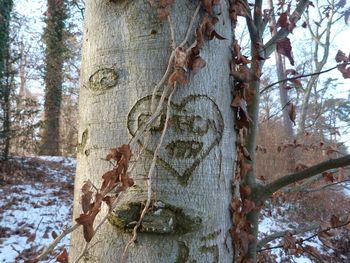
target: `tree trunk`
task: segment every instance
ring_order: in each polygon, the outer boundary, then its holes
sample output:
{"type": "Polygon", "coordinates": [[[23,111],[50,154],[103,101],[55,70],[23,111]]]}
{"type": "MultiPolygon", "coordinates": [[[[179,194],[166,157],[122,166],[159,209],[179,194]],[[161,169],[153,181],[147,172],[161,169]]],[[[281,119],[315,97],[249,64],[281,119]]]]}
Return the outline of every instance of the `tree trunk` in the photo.
{"type": "MultiPolygon", "coordinates": [[[[229,77],[230,71],[229,65],[231,54],[229,41],[212,40],[206,43],[200,55],[207,61],[207,66],[197,74],[191,77],[189,84],[178,86],[171,104],[170,124],[159,154],[157,169],[152,188],[157,206],[154,213],[145,218],[135,245],[130,246],[125,262],[232,262],[233,254],[230,236],[231,220],[230,216],[231,182],[233,171],[235,144],[233,117],[230,106],[231,101],[229,77]]],[[[153,88],[164,74],[171,49],[169,23],[159,21],[156,9],[145,0],[124,1],[88,0],[86,6],[79,112],[79,130],[78,161],[74,200],[74,218],[77,218],[81,210],[79,202],[83,182],[90,179],[96,186],[100,185],[103,173],[111,169],[111,165],[103,159],[110,149],[128,142],[148,115],[153,88]]],[[[137,184],[127,191],[114,213],[116,219],[102,226],[91,241],[91,247],[85,257],[86,262],[119,262],[125,247],[132,235],[121,228],[121,221],[133,221],[129,218],[132,208],[139,212],[140,203],[145,201],[144,195],[146,191],[145,180],[155,147],[159,139],[164,117],[164,112],[152,129],[151,141],[146,147],[146,153],[135,163],[136,167],[131,175],[137,184]]],[[[176,2],[171,11],[177,45],[182,40],[195,9],[193,4],[185,0],[176,2]]],[[[216,27],[217,32],[230,40],[232,35],[227,3],[224,1],[219,23],[216,27]]],[[[83,249],[85,243],[81,230],[73,232],[71,243],[70,256],[71,261],[77,258],[83,249]]],[[[95,227],[101,218],[97,217],[95,227]]],[[[199,26],[196,20],[195,27],[199,26]]]]}
{"type": "Polygon", "coordinates": [[[62,70],[64,59],[64,27],[65,29],[64,21],[66,17],[66,12],[64,2],[63,0],[58,1],[56,0],[48,0],[48,8],[46,13],[47,17],[47,23],[44,35],[44,39],[46,44],[45,66],[46,65],[44,81],[45,79],[45,89],[44,118],[42,129],[42,138],[40,150],[40,154],[47,155],[60,155],[59,146],[59,127],[60,111],[62,95],[62,89],[63,75],[62,70]]]}
{"type": "Polygon", "coordinates": [[[10,66],[9,64],[10,58],[9,59],[10,53],[9,31],[10,21],[10,17],[13,5],[13,0],[5,0],[0,3],[0,99],[2,115],[4,115],[0,119],[2,119],[2,128],[0,134],[0,138],[3,143],[4,147],[1,155],[1,159],[7,160],[8,159],[10,144],[10,104],[11,82],[11,78],[9,70],[10,66]]]}

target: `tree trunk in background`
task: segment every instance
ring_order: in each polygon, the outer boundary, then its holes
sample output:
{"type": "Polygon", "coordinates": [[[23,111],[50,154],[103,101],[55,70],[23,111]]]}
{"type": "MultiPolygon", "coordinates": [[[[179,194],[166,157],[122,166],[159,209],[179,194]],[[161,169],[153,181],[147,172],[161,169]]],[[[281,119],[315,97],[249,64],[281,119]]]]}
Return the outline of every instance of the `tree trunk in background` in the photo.
{"type": "Polygon", "coordinates": [[[45,75],[44,79],[45,83],[45,93],[44,114],[44,118],[42,126],[42,139],[40,149],[40,154],[45,155],[60,155],[59,144],[59,123],[62,94],[62,89],[63,75],[62,70],[64,59],[64,33],[65,27],[64,22],[66,18],[66,8],[63,0],[48,0],[48,6],[46,14],[47,16],[45,32],[43,37],[46,45],[45,58],[45,75]]]}
{"type": "Polygon", "coordinates": [[[8,159],[10,144],[10,108],[11,80],[10,71],[9,73],[10,65],[10,52],[9,33],[10,17],[13,5],[13,0],[5,0],[0,2],[0,99],[2,115],[2,118],[0,138],[4,147],[1,154],[1,159],[8,159]]]}
{"type": "MultiPolygon", "coordinates": [[[[285,138],[288,142],[292,142],[295,138],[294,134],[293,125],[289,115],[290,106],[289,108],[288,103],[290,103],[288,94],[288,90],[286,88],[286,82],[280,82],[279,86],[280,106],[282,110],[283,122],[284,134],[285,138]]],[[[282,56],[276,50],[275,53],[276,67],[278,82],[287,78],[285,71],[286,70],[284,61],[282,60],[282,56]]],[[[287,165],[287,170],[292,173],[295,169],[296,161],[295,153],[293,148],[288,148],[287,151],[288,158],[287,165]]],[[[273,13],[271,22],[272,21],[273,25],[272,26],[273,30],[272,32],[272,36],[275,36],[277,32],[275,15],[273,13]]],[[[271,10],[274,10],[274,6],[272,0],[269,1],[269,6],[271,10]]]]}
{"type": "MultiPolygon", "coordinates": [[[[325,29],[317,27],[314,31],[311,27],[309,21],[311,21],[307,13],[308,28],[313,41],[314,41],[314,46],[315,48],[312,55],[315,68],[314,72],[320,72],[326,64],[329,57],[332,27],[337,19],[334,18],[334,16],[339,10],[335,6],[335,1],[329,1],[329,15],[324,14],[326,21],[327,21],[325,29]]],[[[306,89],[305,87],[305,92],[301,109],[300,119],[298,129],[298,135],[302,141],[305,137],[309,103],[313,87],[316,90],[319,78],[319,75],[313,75],[308,81],[306,89]]],[[[317,8],[319,7],[319,3],[317,0],[317,8]]]]}
{"type": "MultiPolygon", "coordinates": [[[[167,212],[172,213],[176,221],[174,233],[164,234],[159,233],[168,231],[159,224],[149,231],[154,233],[139,233],[137,243],[129,248],[126,262],[232,262],[233,254],[230,236],[231,221],[230,214],[231,188],[235,148],[235,138],[233,116],[230,106],[231,101],[229,77],[230,71],[229,65],[231,54],[229,41],[212,40],[206,43],[200,55],[207,61],[207,66],[197,74],[191,77],[189,85],[178,85],[171,107],[170,125],[161,148],[153,188],[154,198],[168,208],[167,212]]],[[[111,148],[127,143],[149,112],[150,98],[154,87],[164,74],[171,48],[168,22],[160,22],[155,9],[145,0],[123,1],[87,0],[86,5],[79,110],[79,131],[78,160],[74,199],[74,218],[78,217],[81,211],[80,203],[81,189],[84,181],[90,180],[98,187],[101,183],[103,174],[112,168],[109,163],[102,160],[111,148]]],[[[131,234],[110,223],[105,223],[91,241],[91,246],[84,262],[119,262],[125,246],[131,238],[131,234]]],[[[144,154],[137,162],[132,174],[137,186],[130,188],[120,203],[124,203],[124,209],[133,202],[141,202],[136,196],[146,192],[145,180],[151,160],[150,154],[144,154]]],[[[185,0],[176,2],[171,11],[177,44],[182,40],[195,9],[193,4],[185,0]]],[[[232,35],[227,3],[224,1],[217,32],[229,39],[232,35]]],[[[85,243],[81,229],[72,233],[70,253],[71,263],[82,251],[85,243]]],[[[152,134],[151,142],[147,147],[147,152],[152,153],[160,136],[159,121],[152,134]]],[[[95,222],[96,227],[102,217],[98,217],[95,222]]],[[[171,227],[172,218],[167,225],[171,227]]]]}

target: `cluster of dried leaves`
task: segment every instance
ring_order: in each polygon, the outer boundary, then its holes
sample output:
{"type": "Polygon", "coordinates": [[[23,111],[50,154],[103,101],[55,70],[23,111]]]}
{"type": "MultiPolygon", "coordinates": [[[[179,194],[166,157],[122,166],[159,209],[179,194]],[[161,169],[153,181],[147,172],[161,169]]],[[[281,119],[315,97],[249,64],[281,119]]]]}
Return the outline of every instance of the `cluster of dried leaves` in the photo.
{"type": "Polygon", "coordinates": [[[210,15],[211,11],[208,4],[205,8],[207,12],[204,16],[201,23],[197,29],[196,28],[195,40],[193,45],[187,49],[181,46],[178,47],[175,52],[175,60],[174,71],[170,76],[168,82],[168,86],[174,86],[175,83],[184,84],[188,83],[189,72],[197,73],[206,66],[206,62],[200,55],[200,51],[204,46],[205,40],[212,40],[215,38],[221,40],[225,40],[225,38],[216,32],[215,27],[219,20],[217,16],[213,15],[210,15]]]}
{"type": "Polygon", "coordinates": [[[338,51],[335,58],[336,62],[338,63],[337,68],[342,74],[342,75],[346,80],[346,78],[350,78],[350,68],[349,64],[350,60],[350,53],[347,57],[341,50],[338,50],[338,51]]]}
{"type": "MultiPolygon", "coordinates": [[[[251,161],[250,153],[245,146],[245,136],[252,121],[247,110],[247,105],[252,102],[255,95],[255,92],[249,88],[249,82],[259,80],[260,76],[259,69],[254,72],[247,66],[252,62],[247,57],[241,54],[241,49],[237,41],[234,39],[232,46],[233,57],[230,65],[231,69],[231,74],[234,78],[234,97],[231,105],[235,114],[235,127],[237,132],[236,153],[236,167],[234,179],[235,184],[235,188],[239,187],[239,194],[233,195],[231,205],[233,225],[231,229],[231,235],[233,240],[235,251],[235,262],[253,262],[253,259],[248,257],[248,251],[250,243],[255,242],[255,238],[252,234],[252,226],[248,220],[247,215],[254,210],[260,209],[250,198],[251,192],[251,188],[243,182],[248,173],[252,170],[252,166],[247,162],[251,161]]],[[[237,23],[237,16],[248,16],[249,7],[244,5],[242,1],[235,1],[230,7],[230,16],[233,23],[237,23]]]]}
{"type": "Polygon", "coordinates": [[[83,226],[83,231],[86,242],[90,242],[94,234],[94,230],[93,226],[95,218],[100,211],[102,203],[105,202],[109,208],[109,212],[111,212],[113,202],[122,190],[123,191],[134,185],[133,179],[128,176],[128,166],[132,153],[129,145],[125,144],[120,147],[111,149],[106,158],[107,161],[114,161],[116,165],[113,169],[107,172],[102,176],[103,180],[101,187],[96,192],[93,199],[93,184],[88,180],[82,187],[82,193],[81,202],[83,213],[81,213],[79,217],[75,219],[77,223],[83,226]]]}

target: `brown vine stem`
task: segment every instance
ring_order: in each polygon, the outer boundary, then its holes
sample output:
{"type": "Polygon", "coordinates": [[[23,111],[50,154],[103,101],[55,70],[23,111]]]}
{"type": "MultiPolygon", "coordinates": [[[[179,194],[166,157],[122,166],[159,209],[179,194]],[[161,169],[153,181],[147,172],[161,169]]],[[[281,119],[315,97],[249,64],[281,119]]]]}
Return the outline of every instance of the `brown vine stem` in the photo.
{"type": "Polygon", "coordinates": [[[201,5],[199,4],[196,9],[192,17],[191,18],[187,31],[183,40],[180,44],[179,47],[181,47],[185,46],[190,36],[190,34],[196,18],[199,12],[201,5]]]}
{"type": "Polygon", "coordinates": [[[148,183],[147,200],[145,206],[142,211],[139,219],[137,223],[133,229],[133,235],[129,242],[127,244],[122,255],[121,262],[125,262],[126,254],[130,245],[137,239],[137,231],[144,217],[148,210],[151,203],[152,197],[152,176],[154,172],[161,145],[162,145],[167,129],[168,124],[170,116],[171,108],[171,103],[172,97],[174,94],[176,90],[176,82],[175,85],[172,91],[169,96],[167,106],[167,110],[165,122],[159,142],[155,150],[150,168],[148,174],[148,183]]]}
{"type": "MultiPolygon", "coordinates": [[[[170,73],[172,64],[173,64],[175,58],[175,54],[176,46],[174,29],[171,17],[169,14],[168,18],[171,40],[172,51],[169,58],[166,71],[165,72],[162,78],[153,90],[151,104],[151,113],[155,112],[156,108],[155,109],[156,106],[154,101],[156,94],[167,79],[170,73]]],[[[185,36],[183,40],[178,47],[183,47],[187,42],[190,36],[190,34],[196,18],[199,12],[200,8],[201,5],[199,4],[196,9],[191,19],[187,30],[185,36]]],[[[161,105],[160,101],[157,106],[161,105]]]]}

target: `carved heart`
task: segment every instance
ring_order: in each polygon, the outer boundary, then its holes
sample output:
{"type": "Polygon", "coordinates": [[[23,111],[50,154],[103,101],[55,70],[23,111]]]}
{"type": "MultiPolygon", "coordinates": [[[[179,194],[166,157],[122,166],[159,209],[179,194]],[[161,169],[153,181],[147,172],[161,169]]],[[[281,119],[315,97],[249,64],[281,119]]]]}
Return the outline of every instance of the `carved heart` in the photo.
{"type": "MultiPolygon", "coordinates": [[[[207,96],[203,95],[191,95],[182,99],[179,104],[171,102],[171,115],[167,132],[160,150],[158,162],[178,179],[179,183],[183,185],[187,185],[189,179],[194,171],[200,163],[220,141],[222,137],[224,126],[223,118],[219,109],[215,102],[207,96]]],[[[127,126],[131,135],[135,136],[136,131],[141,127],[150,115],[150,107],[152,96],[147,96],[137,101],[129,113],[127,126]]],[[[165,101],[160,115],[153,125],[150,129],[152,137],[146,148],[152,155],[157,144],[164,126],[166,115],[166,109],[167,101],[165,101]]],[[[160,97],[156,97],[154,102],[158,103],[160,97]]],[[[141,138],[141,143],[144,143],[141,138]]]]}

